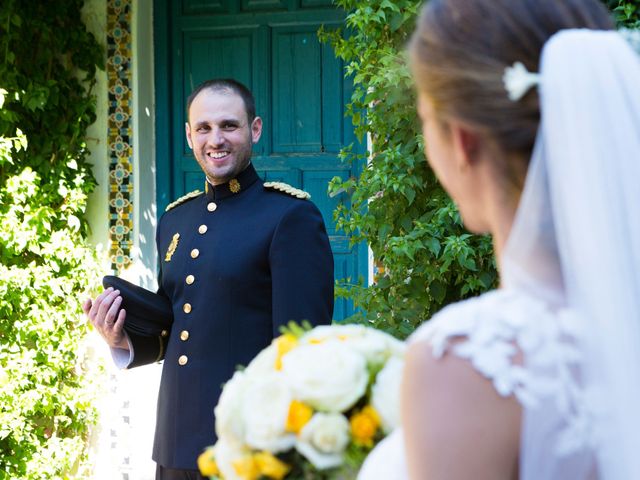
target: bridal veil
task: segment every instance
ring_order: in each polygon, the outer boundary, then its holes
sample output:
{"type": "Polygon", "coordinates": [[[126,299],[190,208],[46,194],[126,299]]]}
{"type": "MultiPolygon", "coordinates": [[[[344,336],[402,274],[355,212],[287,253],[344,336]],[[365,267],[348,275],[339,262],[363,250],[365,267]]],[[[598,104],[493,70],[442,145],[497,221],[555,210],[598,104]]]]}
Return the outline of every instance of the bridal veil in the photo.
{"type": "Polygon", "coordinates": [[[597,455],[598,478],[610,480],[640,479],[640,293],[640,57],[618,33],[609,31],[567,30],[554,35],[545,46],[541,58],[538,87],[540,99],[541,121],[525,187],[503,260],[504,283],[524,288],[568,308],[577,319],[581,369],[580,376],[584,409],[589,412],[584,441],[591,443],[597,455]]]}

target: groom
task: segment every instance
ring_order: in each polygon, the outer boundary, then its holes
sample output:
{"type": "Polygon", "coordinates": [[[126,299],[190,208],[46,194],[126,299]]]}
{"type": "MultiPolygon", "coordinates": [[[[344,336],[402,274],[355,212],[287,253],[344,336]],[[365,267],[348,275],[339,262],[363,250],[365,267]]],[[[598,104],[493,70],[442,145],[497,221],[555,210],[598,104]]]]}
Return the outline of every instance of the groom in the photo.
{"type": "Polygon", "coordinates": [[[233,80],[209,80],[195,89],[187,101],[186,137],[196,160],[206,176],[205,191],[186,195],[169,206],[158,223],[157,246],[160,259],[159,292],[171,302],[174,316],[172,329],[157,337],[136,336],[122,330],[127,313],[119,308],[122,301],[119,292],[107,289],[93,301],[87,300],[83,306],[85,313],[112,349],[117,363],[126,368],[164,360],[158,403],[153,459],[157,462],[156,480],[181,480],[202,478],[197,471],[196,460],[204,447],[215,443],[213,410],[224,384],[239,365],[245,365],[277,335],[281,326],[292,320],[307,320],[314,325],[331,323],[333,307],[333,259],[322,216],[305,192],[281,183],[263,183],[251,163],[252,144],[258,142],[262,132],[262,119],[255,115],[254,97],[245,86],[233,80]]]}

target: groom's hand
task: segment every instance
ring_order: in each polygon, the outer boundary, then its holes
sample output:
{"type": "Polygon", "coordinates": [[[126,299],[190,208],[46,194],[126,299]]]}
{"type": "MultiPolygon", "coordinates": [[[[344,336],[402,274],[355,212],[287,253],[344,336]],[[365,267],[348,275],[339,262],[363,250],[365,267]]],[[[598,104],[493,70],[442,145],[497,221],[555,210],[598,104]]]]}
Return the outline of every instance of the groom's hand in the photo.
{"type": "Polygon", "coordinates": [[[82,305],[83,311],[96,329],[110,347],[129,350],[129,345],[123,328],[126,315],[126,311],[120,308],[122,301],[119,290],[114,290],[111,286],[105,290],[93,300],[89,299],[85,300],[82,305]]]}

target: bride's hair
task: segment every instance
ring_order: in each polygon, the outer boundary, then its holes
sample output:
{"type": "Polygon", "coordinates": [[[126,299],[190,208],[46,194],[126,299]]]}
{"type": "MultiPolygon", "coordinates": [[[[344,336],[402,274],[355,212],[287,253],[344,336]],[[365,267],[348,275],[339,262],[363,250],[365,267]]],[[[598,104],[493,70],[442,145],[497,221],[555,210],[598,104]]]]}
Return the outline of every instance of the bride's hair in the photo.
{"type": "Polygon", "coordinates": [[[540,116],[537,90],[532,89],[519,101],[509,101],[502,79],[506,67],[520,61],[532,72],[538,72],[541,50],[546,41],[559,30],[575,28],[611,30],[614,26],[609,14],[599,0],[429,0],[423,10],[410,44],[411,64],[418,91],[426,94],[432,102],[440,119],[444,121],[452,117],[463,120],[489,135],[505,153],[514,154],[528,161],[533,149],[540,116]]]}

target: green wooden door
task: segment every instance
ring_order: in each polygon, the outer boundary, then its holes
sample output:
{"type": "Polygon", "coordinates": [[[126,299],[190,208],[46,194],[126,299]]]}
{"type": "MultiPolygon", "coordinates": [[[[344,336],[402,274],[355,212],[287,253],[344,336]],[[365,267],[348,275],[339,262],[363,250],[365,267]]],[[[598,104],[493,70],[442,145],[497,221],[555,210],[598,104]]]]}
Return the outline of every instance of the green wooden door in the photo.
{"type": "MultiPolygon", "coordinates": [[[[359,173],[340,161],[338,155],[341,148],[356,141],[350,120],[344,116],[344,107],[351,95],[351,83],[343,78],[343,66],[330,47],[317,41],[317,29],[323,24],[328,28],[342,25],[344,13],[334,8],[329,0],[155,0],[155,13],[157,168],[158,204],[160,211],[175,198],[195,189],[202,189],[204,178],[187,145],[184,134],[186,99],[193,88],[203,81],[215,77],[231,77],[243,82],[255,95],[257,112],[264,120],[263,136],[254,149],[254,165],[264,180],[283,181],[309,192],[324,216],[333,249],[336,279],[367,277],[367,246],[350,247],[348,238],[336,230],[332,214],[338,202],[349,201],[345,196],[328,197],[326,184],[335,176],[346,178],[359,173]]],[[[333,317],[338,321],[353,313],[353,307],[343,300],[337,300],[333,317]]]]}

